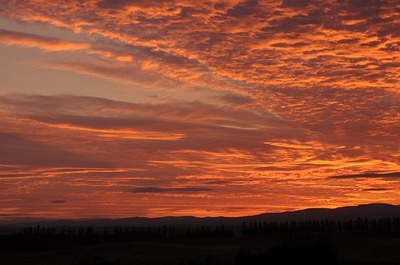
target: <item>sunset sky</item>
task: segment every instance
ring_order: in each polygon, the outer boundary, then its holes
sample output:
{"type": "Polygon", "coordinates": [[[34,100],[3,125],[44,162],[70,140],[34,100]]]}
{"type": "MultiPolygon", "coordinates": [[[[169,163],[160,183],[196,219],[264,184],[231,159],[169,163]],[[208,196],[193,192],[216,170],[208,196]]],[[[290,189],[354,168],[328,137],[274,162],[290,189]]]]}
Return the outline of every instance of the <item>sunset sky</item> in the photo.
{"type": "Polygon", "coordinates": [[[175,0],[89,0],[85,1],[5,0],[0,4],[0,221],[24,217],[81,218],[186,215],[203,216],[238,216],[316,207],[334,207],[379,202],[400,205],[400,0],[265,0],[253,1],[175,0]]]}

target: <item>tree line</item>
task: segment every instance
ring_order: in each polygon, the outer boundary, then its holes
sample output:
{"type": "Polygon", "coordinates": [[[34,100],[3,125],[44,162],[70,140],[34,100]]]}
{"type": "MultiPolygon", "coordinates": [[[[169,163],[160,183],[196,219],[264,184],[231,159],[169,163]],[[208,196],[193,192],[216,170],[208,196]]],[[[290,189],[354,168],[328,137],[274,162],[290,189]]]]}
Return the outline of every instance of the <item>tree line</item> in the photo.
{"type": "Polygon", "coordinates": [[[352,220],[340,221],[342,220],[323,220],[301,221],[279,222],[255,222],[243,223],[241,230],[243,234],[266,234],[280,232],[309,232],[333,234],[395,234],[400,235],[400,217],[396,217],[394,218],[383,218],[377,219],[359,218],[352,220]]]}
{"type": "Polygon", "coordinates": [[[18,232],[0,235],[0,251],[44,250],[80,246],[121,242],[126,242],[138,240],[162,240],[174,238],[204,238],[227,237],[261,235],[280,233],[317,235],[342,234],[357,234],[380,235],[400,236],[400,218],[386,218],[376,219],[358,218],[354,220],[341,221],[329,220],[300,221],[282,222],[244,222],[240,227],[223,225],[211,226],[189,227],[159,226],[147,227],[114,227],[110,228],[76,227],[46,227],[42,226],[28,227],[24,227],[18,232]]]}

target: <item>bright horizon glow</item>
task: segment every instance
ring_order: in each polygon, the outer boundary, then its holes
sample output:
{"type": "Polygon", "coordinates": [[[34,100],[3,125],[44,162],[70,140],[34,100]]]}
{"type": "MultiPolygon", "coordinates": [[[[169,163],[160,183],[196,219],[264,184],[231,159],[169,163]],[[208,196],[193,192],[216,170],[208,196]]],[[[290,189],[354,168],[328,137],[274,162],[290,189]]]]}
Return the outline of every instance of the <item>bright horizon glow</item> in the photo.
{"type": "Polygon", "coordinates": [[[394,0],[360,1],[231,0],[223,1],[150,1],[101,0],[58,2],[28,1],[3,1],[0,5],[0,133],[0,221],[22,218],[106,218],[180,216],[238,216],[312,208],[330,208],[371,203],[400,204],[400,33],[400,3],[394,0]]]}

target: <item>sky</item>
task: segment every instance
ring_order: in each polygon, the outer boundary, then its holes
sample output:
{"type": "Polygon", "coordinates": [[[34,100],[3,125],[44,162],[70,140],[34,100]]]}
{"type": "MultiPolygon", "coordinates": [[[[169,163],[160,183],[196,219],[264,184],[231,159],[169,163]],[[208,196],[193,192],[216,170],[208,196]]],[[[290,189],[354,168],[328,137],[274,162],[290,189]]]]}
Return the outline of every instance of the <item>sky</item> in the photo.
{"type": "Polygon", "coordinates": [[[22,218],[116,218],[138,216],[239,216],[319,207],[334,207],[372,203],[400,204],[400,2],[396,0],[255,0],[198,1],[178,0],[90,0],[84,1],[4,0],[0,5],[0,221],[22,218]]]}

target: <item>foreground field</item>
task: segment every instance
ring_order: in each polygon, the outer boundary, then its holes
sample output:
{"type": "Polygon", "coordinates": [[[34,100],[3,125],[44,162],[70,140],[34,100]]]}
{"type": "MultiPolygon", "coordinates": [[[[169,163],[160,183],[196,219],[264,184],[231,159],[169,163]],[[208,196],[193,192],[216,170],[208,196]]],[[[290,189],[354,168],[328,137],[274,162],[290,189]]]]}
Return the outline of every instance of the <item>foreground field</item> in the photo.
{"type": "MultiPolygon", "coordinates": [[[[108,243],[89,246],[82,246],[63,249],[40,251],[14,251],[1,253],[0,264],[15,265],[35,264],[50,265],[56,264],[63,265],[102,265],[152,265],[163,264],[167,265],[194,264],[202,264],[206,265],[217,264],[221,265],[240,264],[237,258],[240,251],[254,255],[283,244],[291,244],[297,240],[284,234],[262,235],[257,235],[237,237],[207,238],[191,238],[147,240],[119,243],[108,243]]],[[[355,235],[335,235],[329,238],[339,262],[336,264],[400,264],[400,237],[387,237],[355,235]]],[[[245,264],[259,264],[254,261],[245,264]]]]}

